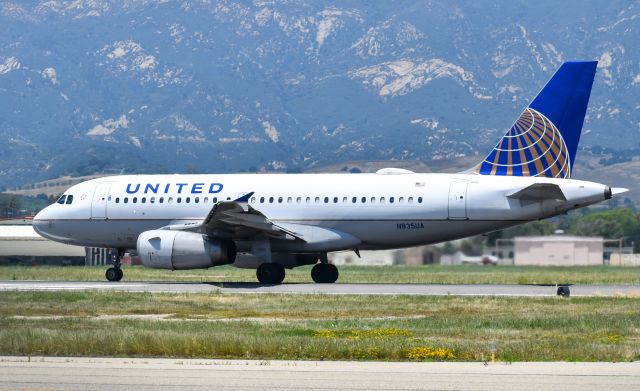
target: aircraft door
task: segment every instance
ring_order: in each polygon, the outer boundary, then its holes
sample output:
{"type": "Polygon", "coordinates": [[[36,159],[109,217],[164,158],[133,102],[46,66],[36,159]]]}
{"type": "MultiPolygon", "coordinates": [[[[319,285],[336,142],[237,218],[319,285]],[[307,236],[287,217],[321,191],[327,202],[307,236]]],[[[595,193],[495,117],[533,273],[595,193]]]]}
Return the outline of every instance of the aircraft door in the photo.
{"type": "Polygon", "coordinates": [[[107,215],[107,200],[111,184],[107,183],[98,183],[96,187],[92,201],[91,208],[91,219],[106,219],[107,215]]]}
{"type": "Polygon", "coordinates": [[[467,213],[467,192],[468,182],[459,181],[451,182],[449,191],[448,212],[448,219],[458,219],[463,220],[468,218],[467,213]]]}

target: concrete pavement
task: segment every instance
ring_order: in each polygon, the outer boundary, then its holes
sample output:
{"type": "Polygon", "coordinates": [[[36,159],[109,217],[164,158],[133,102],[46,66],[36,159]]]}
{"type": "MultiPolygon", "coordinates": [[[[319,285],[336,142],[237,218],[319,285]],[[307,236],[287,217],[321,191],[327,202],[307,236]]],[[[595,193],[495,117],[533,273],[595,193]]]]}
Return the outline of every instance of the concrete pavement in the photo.
{"type": "Polygon", "coordinates": [[[482,364],[476,362],[468,363],[362,362],[270,361],[101,358],[0,357],[0,390],[95,390],[100,391],[143,390],[272,390],[495,390],[531,389],[594,390],[609,389],[619,391],[640,389],[640,363],[579,363],[551,362],[482,364]]]}
{"type": "MultiPolygon", "coordinates": [[[[287,283],[279,285],[263,285],[256,283],[231,283],[163,282],[105,282],[49,281],[0,281],[0,291],[30,291],[34,290],[53,291],[74,290],[72,291],[95,290],[146,292],[193,293],[220,292],[225,293],[243,293],[323,294],[336,295],[348,294],[365,295],[369,294],[382,295],[448,295],[491,296],[521,296],[525,297],[550,296],[556,296],[557,286],[523,285],[491,285],[483,284],[461,285],[429,284],[329,284],[287,283]]],[[[604,296],[629,295],[640,296],[640,285],[571,285],[571,296],[604,296]]]]}

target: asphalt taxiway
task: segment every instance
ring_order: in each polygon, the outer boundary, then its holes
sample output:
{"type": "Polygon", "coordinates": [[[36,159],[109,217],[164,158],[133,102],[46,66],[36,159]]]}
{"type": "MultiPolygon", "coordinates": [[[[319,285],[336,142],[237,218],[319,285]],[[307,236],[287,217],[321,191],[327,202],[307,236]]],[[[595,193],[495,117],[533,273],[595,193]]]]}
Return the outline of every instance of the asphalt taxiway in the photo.
{"type": "Polygon", "coordinates": [[[592,390],[611,389],[619,391],[640,389],[640,363],[585,363],[545,362],[484,364],[479,362],[460,363],[370,362],[205,360],[161,359],[37,357],[0,357],[0,390],[96,390],[114,391],[134,389],[139,390],[264,390],[467,390],[559,389],[564,390],[592,390]]]}
{"type": "MultiPolygon", "coordinates": [[[[263,285],[255,283],[177,282],[105,282],[51,281],[0,281],[0,291],[75,291],[98,290],[138,292],[185,293],[203,293],[212,292],[248,294],[255,293],[354,295],[444,295],[477,296],[513,296],[532,297],[555,296],[557,292],[557,285],[492,285],[482,284],[460,285],[430,284],[350,284],[346,283],[326,284],[289,283],[277,285],[263,285]]],[[[640,296],[640,285],[570,285],[570,296],[640,296]]]]}

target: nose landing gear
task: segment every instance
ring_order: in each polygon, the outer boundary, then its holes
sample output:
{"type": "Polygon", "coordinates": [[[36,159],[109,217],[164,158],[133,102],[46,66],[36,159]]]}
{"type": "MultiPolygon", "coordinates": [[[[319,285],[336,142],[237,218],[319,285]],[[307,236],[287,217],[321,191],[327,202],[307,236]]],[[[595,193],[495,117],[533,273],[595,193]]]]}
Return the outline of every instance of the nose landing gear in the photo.
{"type": "Polygon", "coordinates": [[[123,272],[121,268],[111,267],[106,270],[105,275],[106,279],[111,282],[116,282],[121,280],[123,276],[123,272]]]}
{"type": "Polygon", "coordinates": [[[125,251],[124,249],[118,249],[117,255],[114,258],[113,262],[113,266],[107,269],[105,273],[106,279],[111,282],[115,282],[120,281],[123,277],[123,272],[121,268],[121,260],[124,255],[125,251]]]}

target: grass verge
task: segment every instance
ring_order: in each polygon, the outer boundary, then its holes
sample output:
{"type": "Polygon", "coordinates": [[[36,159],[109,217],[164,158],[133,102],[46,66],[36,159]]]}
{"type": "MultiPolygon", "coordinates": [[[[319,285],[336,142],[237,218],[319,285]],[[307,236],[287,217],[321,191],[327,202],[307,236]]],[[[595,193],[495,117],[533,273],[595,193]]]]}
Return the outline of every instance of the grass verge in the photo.
{"type": "MultiPolygon", "coordinates": [[[[603,266],[539,267],[514,266],[440,265],[425,265],[423,266],[339,266],[340,274],[339,283],[416,283],[463,284],[608,284],[640,285],[640,268],[603,266]]],[[[124,266],[124,281],[231,282],[256,282],[255,271],[225,266],[202,270],[172,271],[151,269],[140,266],[124,266]]],[[[103,281],[106,267],[0,266],[0,280],[50,280],[73,281],[103,281]]],[[[310,273],[311,265],[287,271],[285,282],[311,282],[310,273]]]]}
{"type": "Polygon", "coordinates": [[[0,355],[117,356],[252,359],[367,360],[481,360],[489,357],[491,343],[497,346],[499,359],[505,361],[624,361],[640,359],[640,298],[555,298],[370,296],[183,294],[164,294],[113,292],[0,292],[0,355]]]}

